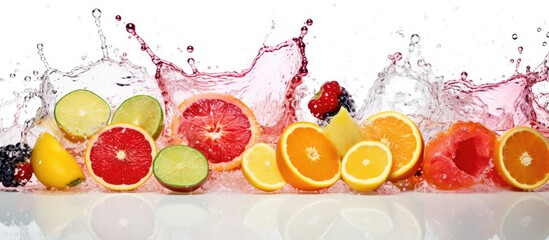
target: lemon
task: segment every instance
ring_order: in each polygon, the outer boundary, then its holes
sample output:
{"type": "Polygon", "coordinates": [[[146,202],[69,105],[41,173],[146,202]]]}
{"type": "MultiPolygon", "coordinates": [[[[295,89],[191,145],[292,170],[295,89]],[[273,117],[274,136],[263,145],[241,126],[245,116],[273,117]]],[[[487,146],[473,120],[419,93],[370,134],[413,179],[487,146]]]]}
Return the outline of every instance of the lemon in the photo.
{"type": "Polygon", "coordinates": [[[85,176],[81,168],[72,155],[63,147],[59,141],[48,132],[43,132],[38,138],[31,155],[31,164],[35,175],[38,180],[47,187],[62,189],[73,186],[75,186],[85,180],[85,176]]]}
{"type": "Polygon", "coordinates": [[[243,152],[242,159],[242,170],[245,177],[251,185],[263,191],[275,191],[286,185],[285,181],[278,169],[276,159],[276,152],[270,145],[263,143],[258,143],[243,152]]]}
{"type": "Polygon", "coordinates": [[[360,128],[358,124],[353,118],[350,113],[346,109],[342,107],[336,115],[332,119],[328,125],[324,130],[328,139],[333,142],[337,149],[339,155],[343,157],[351,147],[362,140],[362,136],[360,128]]]}

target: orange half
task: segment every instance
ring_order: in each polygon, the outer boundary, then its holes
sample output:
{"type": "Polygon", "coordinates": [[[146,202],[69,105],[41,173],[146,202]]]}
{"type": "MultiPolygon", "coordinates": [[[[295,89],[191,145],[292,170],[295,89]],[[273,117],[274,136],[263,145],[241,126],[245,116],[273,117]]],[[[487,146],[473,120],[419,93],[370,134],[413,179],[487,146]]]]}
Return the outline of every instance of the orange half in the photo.
{"type": "Polygon", "coordinates": [[[404,179],[414,174],[420,166],[424,147],[422,136],[415,123],[405,115],[394,111],[386,111],[374,114],[365,120],[362,124],[362,131],[364,140],[380,142],[388,146],[392,154],[393,162],[388,179],[392,181],[404,179]]]}
{"type": "Polygon", "coordinates": [[[498,140],[494,149],[494,164],[501,177],[511,185],[517,188],[525,190],[532,190],[544,185],[549,179],[549,143],[546,137],[536,130],[529,127],[515,127],[504,133],[502,137],[498,140]]]}
{"type": "Polygon", "coordinates": [[[330,187],[339,180],[341,164],[339,154],[335,146],[325,135],[323,129],[314,123],[306,122],[295,122],[286,128],[283,132],[278,141],[276,156],[277,164],[282,176],[289,184],[298,189],[303,190],[318,190],[330,187]]]}

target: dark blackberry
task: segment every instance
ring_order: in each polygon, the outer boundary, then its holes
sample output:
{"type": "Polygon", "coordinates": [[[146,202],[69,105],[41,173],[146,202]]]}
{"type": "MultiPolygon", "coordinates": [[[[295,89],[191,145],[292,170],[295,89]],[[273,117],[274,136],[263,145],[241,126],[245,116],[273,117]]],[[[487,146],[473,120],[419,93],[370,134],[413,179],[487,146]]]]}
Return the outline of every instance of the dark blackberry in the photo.
{"type": "Polygon", "coordinates": [[[0,181],[4,187],[17,187],[25,184],[28,180],[28,179],[23,182],[19,182],[15,176],[16,166],[21,163],[30,159],[31,149],[29,145],[25,143],[18,143],[14,145],[10,144],[2,147],[0,147],[0,181]]]}
{"type": "Polygon", "coordinates": [[[350,94],[344,87],[341,87],[341,92],[338,98],[338,102],[340,106],[346,108],[349,113],[350,113],[352,117],[355,117],[356,113],[356,108],[355,103],[350,94]]]}

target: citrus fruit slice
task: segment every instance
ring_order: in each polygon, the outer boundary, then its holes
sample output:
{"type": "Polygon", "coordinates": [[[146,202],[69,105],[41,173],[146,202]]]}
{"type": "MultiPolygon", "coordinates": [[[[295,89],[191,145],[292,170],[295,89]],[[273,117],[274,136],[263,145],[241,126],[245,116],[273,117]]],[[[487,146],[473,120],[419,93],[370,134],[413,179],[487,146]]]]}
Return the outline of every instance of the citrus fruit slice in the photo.
{"type": "Polygon", "coordinates": [[[413,121],[405,115],[394,111],[383,111],[375,114],[367,118],[362,124],[362,132],[364,140],[377,141],[382,143],[388,146],[391,152],[393,161],[392,167],[388,179],[392,181],[403,179],[408,177],[414,174],[420,166],[423,152],[423,142],[421,134],[413,121]]]}
{"type": "Polygon", "coordinates": [[[357,191],[371,191],[376,189],[380,186],[387,180],[392,166],[392,155],[389,148],[385,145],[379,142],[371,141],[361,141],[349,149],[342,160],[342,178],[351,188],[357,191]]]}
{"type": "Polygon", "coordinates": [[[494,164],[500,175],[509,184],[517,188],[525,190],[532,190],[544,185],[549,179],[549,143],[545,136],[536,130],[529,127],[514,127],[503,134],[503,136],[498,140],[494,149],[494,164]]]}
{"type": "Polygon", "coordinates": [[[100,129],[107,124],[110,117],[110,106],[100,97],[91,91],[83,89],[78,89],[67,94],[60,99],[56,104],[54,110],[54,116],[58,126],[64,133],[67,138],[73,141],[81,141],[90,137],[100,129]]]}
{"type": "Polygon", "coordinates": [[[153,173],[161,185],[173,191],[184,192],[189,192],[197,189],[207,178],[209,169],[207,160],[202,153],[195,149],[184,145],[173,145],[163,149],[158,153],[153,162],[153,173]]]}
{"type": "Polygon", "coordinates": [[[242,170],[245,177],[251,185],[259,189],[265,191],[275,191],[283,187],[286,183],[281,175],[277,166],[275,150],[270,145],[263,143],[258,143],[244,151],[242,158],[242,170]]]}
{"type": "Polygon", "coordinates": [[[362,140],[362,138],[359,124],[353,119],[351,115],[346,108],[342,107],[336,115],[332,118],[330,122],[325,128],[325,133],[328,138],[333,142],[341,156],[344,156],[349,149],[355,144],[362,140]]]}
{"type": "Polygon", "coordinates": [[[302,190],[320,190],[332,186],[340,177],[340,169],[341,165],[338,151],[331,141],[325,135],[323,129],[314,123],[306,122],[295,122],[287,127],[279,138],[276,153],[277,165],[283,178],[291,185],[296,188],[302,190]]]}
{"type": "Polygon", "coordinates": [[[147,95],[137,95],[127,99],[123,102],[120,105],[115,111],[111,123],[131,123],[144,129],[155,139],[161,134],[163,127],[163,110],[161,104],[154,97],[147,95]]]}
{"type": "Polygon", "coordinates": [[[240,167],[241,161],[241,155],[245,149],[257,143],[260,131],[260,127],[252,111],[242,102],[238,99],[228,94],[216,93],[206,93],[195,95],[182,102],[179,107],[180,114],[174,117],[171,128],[176,135],[175,138],[181,137],[180,142],[188,145],[199,150],[205,155],[209,162],[210,169],[217,171],[231,170],[240,167]]]}
{"type": "Polygon", "coordinates": [[[424,179],[438,189],[445,190],[455,190],[469,187],[475,184],[483,182],[483,177],[495,183],[502,182],[499,178],[498,174],[485,174],[491,172],[490,159],[492,158],[494,146],[496,139],[495,133],[479,123],[471,122],[456,122],[445,132],[440,133],[429,142],[426,147],[422,167],[424,179]]]}
{"type": "Polygon", "coordinates": [[[78,185],[85,180],[84,172],[73,156],[68,152],[56,138],[47,132],[43,132],[39,136],[34,146],[31,156],[31,165],[37,180],[47,187],[62,189],[78,185]]]}
{"type": "Polygon", "coordinates": [[[149,179],[152,174],[152,163],[157,151],[157,147],[153,138],[143,129],[134,125],[128,124],[121,123],[110,125],[102,129],[90,139],[85,152],[85,161],[89,173],[96,182],[111,190],[118,190],[122,191],[135,189],[143,184],[149,179]]]}

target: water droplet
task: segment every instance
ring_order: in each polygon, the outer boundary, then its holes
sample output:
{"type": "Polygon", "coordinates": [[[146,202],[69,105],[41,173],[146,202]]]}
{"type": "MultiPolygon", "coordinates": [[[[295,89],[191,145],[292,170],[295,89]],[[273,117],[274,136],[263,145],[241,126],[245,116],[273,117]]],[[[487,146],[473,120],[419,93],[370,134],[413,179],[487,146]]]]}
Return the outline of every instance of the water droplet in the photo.
{"type": "Polygon", "coordinates": [[[38,50],[42,50],[44,48],[44,44],[40,43],[38,44],[36,44],[36,48],[38,48],[38,50]]]}
{"type": "Polygon", "coordinates": [[[411,39],[411,43],[414,44],[420,43],[419,42],[420,40],[420,36],[417,34],[412,34],[411,39]]]}
{"type": "Polygon", "coordinates": [[[516,61],[514,59],[510,59],[510,63],[514,63],[516,61]]]}
{"type": "Polygon", "coordinates": [[[25,76],[24,79],[24,81],[28,81],[27,82],[31,80],[31,77],[29,76],[25,76]]]}
{"type": "Polygon", "coordinates": [[[187,52],[189,53],[193,53],[194,49],[195,48],[191,45],[187,46],[187,52]]]}
{"type": "Polygon", "coordinates": [[[463,71],[461,74],[461,80],[467,80],[468,74],[466,71],[463,71]]]}
{"type": "Polygon", "coordinates": [[[309,26],[311,26],[313,24],[313,20],[311,19],[307,19],[306,21],[306,25],[309,26]]]}
{"type": "Polygon", "coordinates": [[[87,54],[83,54],[81,57],[82,60],[85,60],[87,58],[87,54]]]}
{"type": "Polygon", "coordinates": [[[15,78],[16,76],[16,74],[15,73],[11,73],[9,76],[11,77],[9,78],[15,78]]]}
{"type": "Polygon", "coordinates": [[[542,44],[542,46],[546,46],[547,44],[547,42],[545,40],[542,44]]]}
{"type": "Polygon", "coordinates": [[[101,16],[101,10],[97,8],[96,8],[92,10],[92,14],[94,18],[100,18],[101,16]]]}
{"type": "Polygon", "coordinates": [[[523,50],[523,47],[521,46],[519,46],[518,49],[519,54],[522,54],[523,50]]]}
{"type": "Polygon", "coordinates": [[[116,21],[121,21],[121,19],[122,19],[120,15],[116,15],[115,18],[116,21]]]}
{"type": "Polygon", "coordinates": [[[305,26],[304,25],[301,29],[302,34],[306,34],[308,32],[308,28],[305,26]]]}
{"type": "Polygon", "coordinates": [[[146,44],[142,44],[141,46],[141,50],[144,51],[148,48],[147,47],[146,44]]]}
{"type": "Polygon", "coordinates": [[[549,32],[547,32],[546,35],[547,38],[549,38],[549,32]]]}
{"type": "Polygon", "coordinates": [[[38,75],[39,73],[39,71],[35,70],[33,71],[33,75],[38,75]]]}
{"type": "Polygon", "coordinates": [[[437,44],[437,48],[441,48],[441,44],[437,44]]]}
{"type": "Polygon", "coordinates": [[[132,23],[128,23],[126,26],[126,28],[127,32],[132,33],[136,32],[135,31],[135,24],[132,23]]]}
{"type": "Polygon", "coordinates": [[[542,29],[539,27],[537,28],[537,32],[541,32],[542,29]]]}

